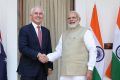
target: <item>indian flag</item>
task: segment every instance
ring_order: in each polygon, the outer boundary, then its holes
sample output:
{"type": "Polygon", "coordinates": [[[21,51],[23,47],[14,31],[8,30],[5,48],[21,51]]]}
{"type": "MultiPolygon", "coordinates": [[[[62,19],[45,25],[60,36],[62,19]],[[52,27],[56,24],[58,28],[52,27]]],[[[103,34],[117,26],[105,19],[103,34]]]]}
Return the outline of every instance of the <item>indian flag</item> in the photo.
{"type": "Polygon", "coordinates": [[[119,9],[117,21],[117,24],[115,28],[115,33],[114,37],[113,48],[112,61],[111,75],[112,80],[120,80],[120,7],[119,9]]]}
{"type": "Polygon", "coordinates": [[[93,11],[92,15],[91,24],[90,23],[93,33],[94,33],[94,37],[96,42],[97,54],[97,59],[96,57],[97,61],[96,59],[96,64],[93,71],[93,80],[102,80],[104,73],[104,56],[105,56],[103,48],[103,43],[100,30],[98,19],[96,5],[94,5],[93,11]]]}

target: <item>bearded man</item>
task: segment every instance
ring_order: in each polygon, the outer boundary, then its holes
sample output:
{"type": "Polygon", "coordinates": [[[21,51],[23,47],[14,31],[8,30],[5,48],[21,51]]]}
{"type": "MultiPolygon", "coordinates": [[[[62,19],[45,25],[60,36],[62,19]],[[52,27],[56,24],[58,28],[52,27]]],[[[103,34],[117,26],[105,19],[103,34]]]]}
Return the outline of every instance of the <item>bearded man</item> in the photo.
{"type": "Polygon", "coordinates": [[[96,62],[96,58],[97,54],[95,43],[92,32],[91,31],[88,27],[83,27],[79,25],[80,20],[81,20],[77,12],[73,11],[70,11],[67,16],[67,20],[68,28],[66,32],[64,32],[60,38],[60,39],[55,51],[54,52],[47,55],[46,60],[44,58],[43,62],[44,64],[48,60],[53,62],[54,61],[60,57],[61,57],[61,72],[60,80],[92,80],[92,72],[96,62]]]}

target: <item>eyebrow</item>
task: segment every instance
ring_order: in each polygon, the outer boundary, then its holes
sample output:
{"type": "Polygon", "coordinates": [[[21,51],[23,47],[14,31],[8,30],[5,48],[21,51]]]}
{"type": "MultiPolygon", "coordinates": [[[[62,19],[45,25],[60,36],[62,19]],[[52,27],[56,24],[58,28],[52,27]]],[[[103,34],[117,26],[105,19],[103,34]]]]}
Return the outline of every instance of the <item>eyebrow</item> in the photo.
{"type": "Polygon", "coordinates": [[[66,19],[74,18],[78,18],[76,17],[72,16],[74,17],[69,17],[66,19]]]}

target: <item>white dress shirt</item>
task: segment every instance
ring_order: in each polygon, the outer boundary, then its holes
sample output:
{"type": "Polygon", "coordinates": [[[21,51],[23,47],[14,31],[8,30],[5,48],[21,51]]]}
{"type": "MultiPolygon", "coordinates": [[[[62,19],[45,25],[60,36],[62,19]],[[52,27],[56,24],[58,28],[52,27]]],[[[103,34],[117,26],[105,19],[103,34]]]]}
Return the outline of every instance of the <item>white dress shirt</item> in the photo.
{"type": "Polygon", "coordinates": [[[38,25],[33,22],[32,23],[32,24],[36,32],[36,33],[38,37],[38,30],[37,26],[40,26],[40,31],[41,29],[41,25],[38,25]]]}
{"type": "MultiPolygon", "coordinates": [[[[85,33],[84,37],[84,41],[89,53],[89,57],[88,66],[88,70],[93,70],[94,67],[96,62],[96,58],[97,54],[96,47],[93,35],[91,31],[89,30],[88,29],[85,33]]],[[[47,56],[50,62],[51,60],[52,62],[59,58],[62,54],[62,34],[59,40],[58,44],[55,51],[54,52],[47,55],[47,56]]]]}
{"type": "MultiPolygon", "coordinates": [[[[40,31],[41,29],[41,25],[38,25],[33,22],[32,23],[32,24],[34,28],[37,35],[38,37],[38,28],[36,27],[40,26],[40,31]]],[[[42,53],[39,52],[37,56],[37,57],[42,53]]]]}

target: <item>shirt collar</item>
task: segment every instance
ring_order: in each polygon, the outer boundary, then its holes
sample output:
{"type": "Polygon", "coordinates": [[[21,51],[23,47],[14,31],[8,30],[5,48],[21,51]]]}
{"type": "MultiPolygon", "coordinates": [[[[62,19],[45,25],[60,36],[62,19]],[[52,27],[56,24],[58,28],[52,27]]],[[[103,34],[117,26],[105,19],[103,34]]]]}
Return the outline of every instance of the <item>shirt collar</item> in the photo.
{"type": "Polygon", "coordinates": [[[38,27],[36,26],[40,26],[40,30],[41,29],[41,25],[38,25],[33,22],[32,23],[33,27],[36,28],[38,27]]]}

